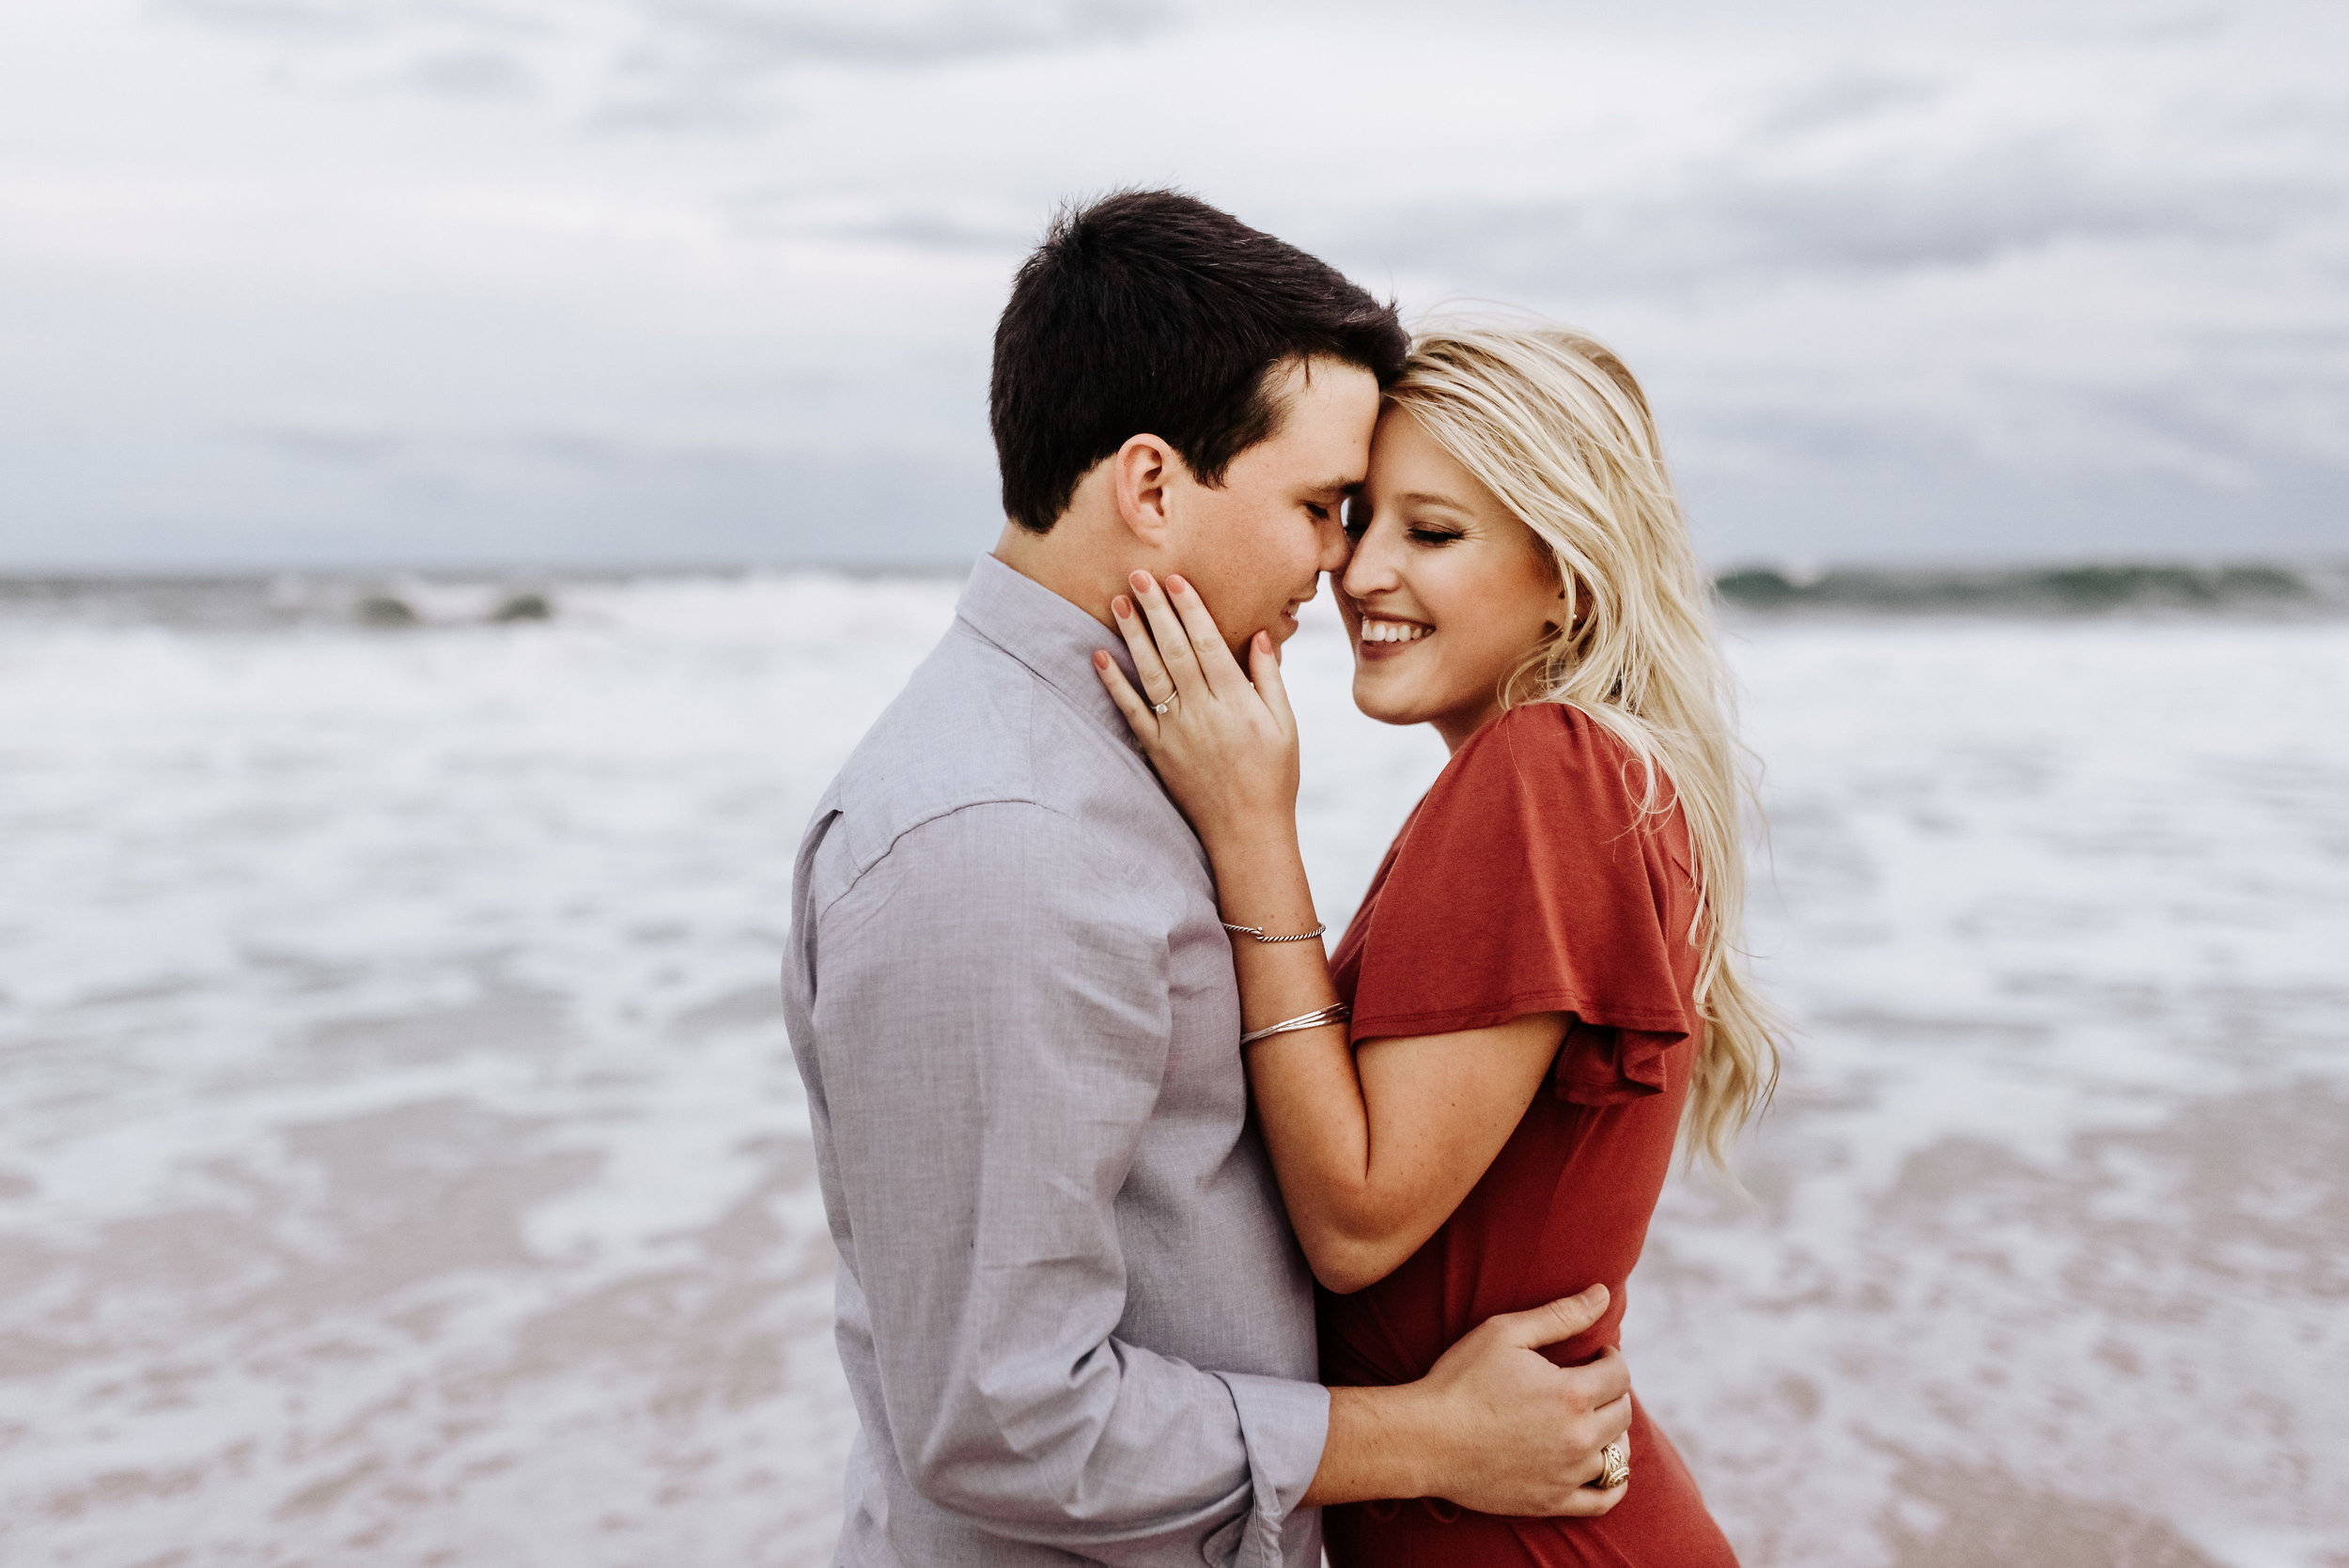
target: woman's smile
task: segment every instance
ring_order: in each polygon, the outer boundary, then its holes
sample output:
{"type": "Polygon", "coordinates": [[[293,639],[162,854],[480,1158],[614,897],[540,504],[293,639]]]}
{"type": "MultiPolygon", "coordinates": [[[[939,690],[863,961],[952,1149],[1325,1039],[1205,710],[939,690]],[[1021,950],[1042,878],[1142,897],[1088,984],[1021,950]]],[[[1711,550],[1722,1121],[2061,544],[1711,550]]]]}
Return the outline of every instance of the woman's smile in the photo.
{"type": "Polygon", "coordinates": [[[1386,723],[1432,722],[1453,747],[1501,711],[1502,685],[1554,633],[1560,582],[1555,557],[1522,520],[1433,438],[1408,411],[1390,407],[1376,427],[1366,485],[1347,514],[1355,548],[1338,582],[1341,605],[1354,629],[1355,700],[1364,713],[1386,723]],[[1419,655],[1440,633],[1445,646],[1419,655]]]}
{"type": "Polygon", "coordinates": [[[1434,632],[1435,629],[1427,624],[1363,613],[1358,639],[1358,654],[1365,660],[1379,660],[1394,658],[1434,632]]]}

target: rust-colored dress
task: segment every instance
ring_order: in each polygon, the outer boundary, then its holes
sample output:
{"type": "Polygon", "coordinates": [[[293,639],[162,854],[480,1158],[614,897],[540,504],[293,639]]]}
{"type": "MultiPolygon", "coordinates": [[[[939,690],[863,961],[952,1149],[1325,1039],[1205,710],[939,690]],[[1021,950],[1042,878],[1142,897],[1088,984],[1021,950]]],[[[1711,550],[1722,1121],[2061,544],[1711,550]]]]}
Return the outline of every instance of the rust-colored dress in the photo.
{"type": "MultiPolygon", "coordinates": [[[[1537,1011],[1575,1016],[1551,1075],[1492,1166],[1437,1234],[1391,1276],[1352,1296],[1320,1296],[1322,1377],[1335,1386],[1395,1385],[1421,1377],[1449,1346],[1490,1314],[1527,1309],[1603,1281],[1613,1296],[1607,1315],[1588,1331],[1546,1352],[1559,1364],[1579,1364],[1618,1342],[1626,1287],[1670,1163],[1697,1044],[1696,949],[1687,941],[1695,898],[1687,826],[1677,810],[1642,819],[1636,804],[1641,772],[1621,743],[1578,710],[1547,703],[1511,709],[1463,744],[1403,828],[1332,959],[1338,995],[1351,1002],[1354,1041],[1486,1028],[1537,1011]]],[[[1605,1517],[1552,1519],[1486,1516],[1432,1499],[1365,1503],[1324,1511],[1332,1568],[1480,1568],[1501,1564],[1734,1568],[1736,1560],[1679,1456],[1636,1400],[1628,1444],[1633,1478],[1625,1498],[1605,1517]]]]}

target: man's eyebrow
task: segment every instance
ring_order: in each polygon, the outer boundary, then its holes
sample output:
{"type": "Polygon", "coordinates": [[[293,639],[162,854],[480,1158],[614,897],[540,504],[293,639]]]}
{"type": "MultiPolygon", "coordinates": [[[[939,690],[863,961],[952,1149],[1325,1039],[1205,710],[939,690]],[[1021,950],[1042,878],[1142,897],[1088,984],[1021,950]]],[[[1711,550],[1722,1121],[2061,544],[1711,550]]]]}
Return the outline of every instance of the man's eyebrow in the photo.
{"type": "Polygon", "coordinates": [[[1306,493],[1350,496],[1360,491],[1364,482],[1362,478],[1333,478],[1307,488],[1306,493]]]}

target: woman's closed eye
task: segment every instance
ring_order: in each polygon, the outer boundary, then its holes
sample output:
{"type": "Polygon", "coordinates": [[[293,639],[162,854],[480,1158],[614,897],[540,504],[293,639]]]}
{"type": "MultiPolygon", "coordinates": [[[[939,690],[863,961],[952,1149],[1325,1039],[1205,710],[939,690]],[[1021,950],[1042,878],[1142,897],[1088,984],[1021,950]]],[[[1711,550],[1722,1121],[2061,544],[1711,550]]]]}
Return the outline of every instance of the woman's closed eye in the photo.
{"type": "Polygon", "coordinates": [[[1452,543],[1465,536],[1465,530],[1440,525],[1413,525],[1407,529],[1407,537],[1416,544],[1431,547],[1452,543]]]}

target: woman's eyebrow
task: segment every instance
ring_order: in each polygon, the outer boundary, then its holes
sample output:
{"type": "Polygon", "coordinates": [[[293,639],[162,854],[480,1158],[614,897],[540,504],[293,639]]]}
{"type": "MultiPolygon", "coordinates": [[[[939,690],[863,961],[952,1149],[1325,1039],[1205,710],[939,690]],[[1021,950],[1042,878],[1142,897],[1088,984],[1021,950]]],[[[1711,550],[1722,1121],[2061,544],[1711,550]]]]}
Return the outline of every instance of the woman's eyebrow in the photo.
{"type": "Polygon", "coordinates": [[[1402,494],[1396,498],[1399,503],[1416,505],[1424,508],[1433,508],[1444,510],[1465,517],[1470,515],[1470,509],[1455,499],[1438,493],[1414,491],[1402,494]]]}

